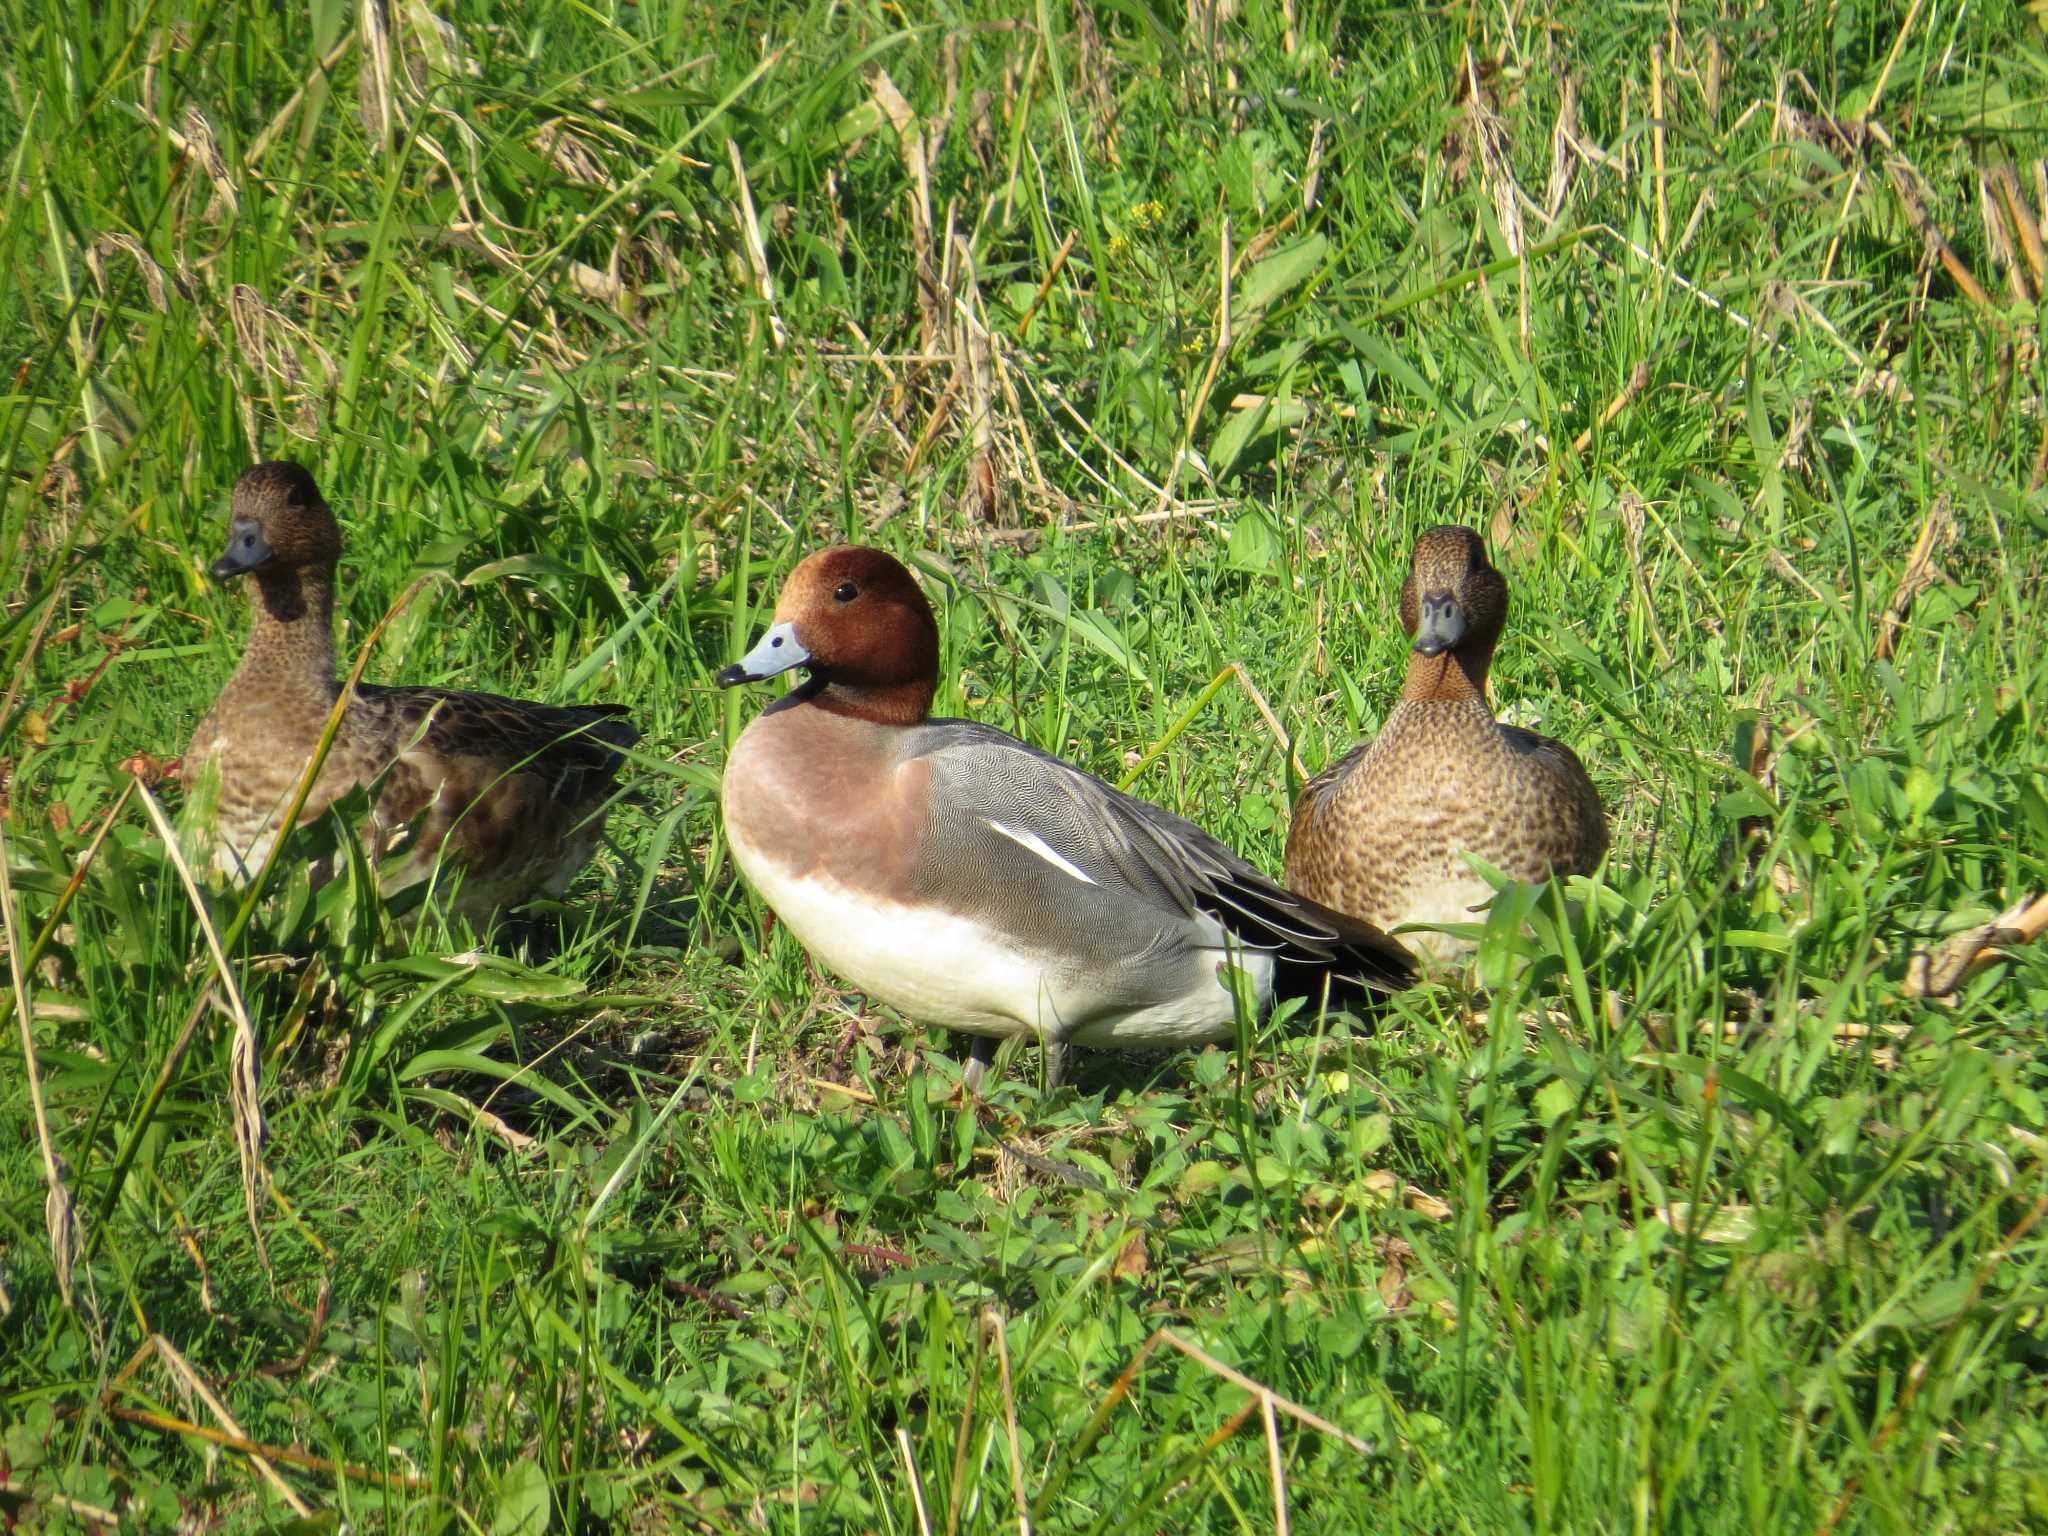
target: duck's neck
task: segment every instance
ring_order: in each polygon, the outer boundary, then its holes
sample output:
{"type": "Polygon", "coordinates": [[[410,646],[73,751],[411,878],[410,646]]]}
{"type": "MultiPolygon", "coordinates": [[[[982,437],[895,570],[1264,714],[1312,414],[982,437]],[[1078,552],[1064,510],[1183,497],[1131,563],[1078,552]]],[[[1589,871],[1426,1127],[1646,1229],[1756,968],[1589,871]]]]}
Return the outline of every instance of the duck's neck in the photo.
{"type": "Polygon", "coordinates": [[[1476,702],[1484,708],[1486,699],[1486,678],[1493,647],[1489,645],[1461,647],[1432,657],[1412,652],[1401,697],[1401,702],[1476,702]]]}
{"type": "Polygon", "coordinates": [[[792,701],[802,695],[807,702],[827,712],[880,725],[913,726],[928,720],[935,691],[935,682],[927,681],[878,686],[858,686],[839,681],[813,681],[788,696],[792,701]]]}
{"type": "Polygon", "coordinates": [[[254,619],[237,678],[261,679],[271,692],[331,699],[336,688],[333,625],[334,571],[330,568],[290,568],[258,572],[254,577],[254,619]]]}

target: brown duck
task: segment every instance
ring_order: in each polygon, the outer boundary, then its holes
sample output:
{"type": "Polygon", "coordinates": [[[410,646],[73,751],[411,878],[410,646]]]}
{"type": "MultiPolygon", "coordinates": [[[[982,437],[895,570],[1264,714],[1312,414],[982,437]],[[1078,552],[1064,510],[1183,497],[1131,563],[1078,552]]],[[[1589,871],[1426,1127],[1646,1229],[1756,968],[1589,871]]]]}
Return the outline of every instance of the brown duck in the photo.
{"type": "MultiPolygon", "coordinates": [[[[383,877],[387,894],[432,877],[460,883],[447,909],[476,919],[539,895],[560,896],[595,847],[613,782],[638,734],[614,705],[556,707],[462,690],[358,685],[301,816],[310,821],[354,787],[385,776],[365,837],[373,858],[405,854],[383,877]]],[[[254,619],[241,663],[195,731],[184,758],[184,778],[196,785],[209,762],[218,770],[218,798],[209,831],[214,867],[233,881],[255,873],[339,696],[332,622],[340,529],[310,474],[296,462],[256,464],[234,488],[227,549],[210,570],[216,581],[253,578],[254,619]]]]}
{"type": "MultiPolygon", "coordinates": [[[[1440,525],[1418,538],[1399,600],[1402,624],[1414,642],[1401,697],[1380,732],[1306,785],[1295,805],[1286,854],[1285,882],[1299,894],[1381,926],[1470,922],[1492,891],[1460,855],[1469,851],[1517,881],[1536,881],[1553,874],[1590,873],[1606,849],[1607,834],[1601,801],[1575,753],[1554,739],[1496,722],[1486,699],[1487,672],[1507,611],[1507,587],[1476,532],[1440,525]]],[[[1440,933],[1401,934],[1412,947],[1442,958],[1460,947],[1440,933]]]]}

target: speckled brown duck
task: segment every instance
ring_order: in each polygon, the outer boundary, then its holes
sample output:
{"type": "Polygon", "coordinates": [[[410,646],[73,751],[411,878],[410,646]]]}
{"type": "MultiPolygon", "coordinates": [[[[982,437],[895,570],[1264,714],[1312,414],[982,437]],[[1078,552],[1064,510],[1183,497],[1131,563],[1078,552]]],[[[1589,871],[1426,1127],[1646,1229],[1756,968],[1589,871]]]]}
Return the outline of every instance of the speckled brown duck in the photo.
{"type": "MultiPolygon", "coordinates": [[[[1399,600],[1402,624],[1414,643],[1401,696],[1380,732],[1306,785],[1295,806],[1286,854],[1285,881],[1301,895],[1378,925],[1469,923],[1492,891],[1461,856],[1469,851],[1514,879],[1533,882],[1554,874],[1590,873],[1606,850],[1607,834],[1602,804],[1576,754],[1556,740],[1496,721],[1486,700],[1486,675],[1508,609],[1507,587],[1476,532],[1440,525],[1418,538],[1399,600]]],[[[1399,934],[1417,950],[1444,958],[1461,947],[1440,933],[1399,934]]]]}
{"type": "MultiPolygon", "coordinates": [[[[387,894],[430,877],[457,887],[445,907],[476,919],[540,895],[560,896],[594,849],[624,750],[639,739],[618,705],[555,707],[486,694],[427,687],[358,686],[306,804],[301,821],[310,821],[351,789],[385,776],[365,838],[373,857],[404,856],[384,871],[387,894]]],[[[218,768],[218,796],[210,831],[214,866],[233,881],[254,875],[339,696],[332,618],[341,532],[309,472],[295,462],[256,464],[234,488],[227,548],[211,571],[223,583],[247,575],[253,584],[253,622],[241,663],[195,731],[184,758],[184,779],[197,785],[209,761],[218,768]]]]}

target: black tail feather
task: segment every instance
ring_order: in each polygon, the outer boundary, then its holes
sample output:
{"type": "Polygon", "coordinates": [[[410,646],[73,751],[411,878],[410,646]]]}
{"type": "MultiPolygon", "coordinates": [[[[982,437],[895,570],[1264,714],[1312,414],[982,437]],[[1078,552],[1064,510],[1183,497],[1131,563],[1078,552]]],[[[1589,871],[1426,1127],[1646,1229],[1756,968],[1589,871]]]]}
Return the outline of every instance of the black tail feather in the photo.
{"type": "Polygon", "coordinates": [[[1327,983],[1334,1001],[1361,1002],[1367,994],[1403,990],[1415,981],[1414,959],[1406,947],[1373,924],[1331,909],[1263,878],[1233,880],[1214,892],[1214,912],[1241,940],[1272,951],[1276,963],[1275,986],[1278,996],[1320,998],[1327,983]]]}

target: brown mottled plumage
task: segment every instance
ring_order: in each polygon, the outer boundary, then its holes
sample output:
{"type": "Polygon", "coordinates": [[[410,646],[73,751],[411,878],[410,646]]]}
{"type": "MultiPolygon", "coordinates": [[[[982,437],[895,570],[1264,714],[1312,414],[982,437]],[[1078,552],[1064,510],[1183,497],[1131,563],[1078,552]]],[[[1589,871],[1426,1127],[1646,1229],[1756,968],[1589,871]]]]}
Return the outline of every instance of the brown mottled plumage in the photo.
{"type": "MultiPolygon", "coordinates": [[[[1468,922],[1491,890],[1460,855],[1468,850],[1514,879],[1534,882],[1552,874],[1589,873],[1606,850],[1607,834],[1601,802],[1575,753],[1553,739],[1496,722],[1486,701],[1485,678],[1507,611],[1507,587],[1476,532],[1442,525],[1420,536],[1400,596],[1401,623],[1415,641],[1401,698],[1379,734],[1307,784],[1296,804],[1286,854],[1285,882],[1301,895],[1382,926],[1468,922]]],[[[1438,933],[1401,934],[1416,949],[1445,957],[1458,946],[1438,933]]]]}
{"type": "MultiPolygon", "coordinates": [[[[559,895],[593,851],[623,750],[639,739],[618,706],[557,707],[455,690],[360,685],[304,807],[309,821],[353,788],[387,774],[365,837],[375,858],[403,848],[415,818],[408,855],[385,879],[387,893],[425,880],[442,858],[462,882],[451,909],[477,918],[540,894],[559,895]]],[[[247,879],[258,867],[340,693],[331,620],[340,529],[309,473],[295,462],[260,463],[243,474],[234,489],[228,548],[211,572],[222,582],[246,573],[254,580],[254,618],[242,662],[195,731],[183,763],[190,783],[211,759],[218,769],[219,798],[212,828],[214,865],[231,879],[247,879]]]]}

